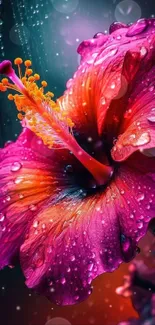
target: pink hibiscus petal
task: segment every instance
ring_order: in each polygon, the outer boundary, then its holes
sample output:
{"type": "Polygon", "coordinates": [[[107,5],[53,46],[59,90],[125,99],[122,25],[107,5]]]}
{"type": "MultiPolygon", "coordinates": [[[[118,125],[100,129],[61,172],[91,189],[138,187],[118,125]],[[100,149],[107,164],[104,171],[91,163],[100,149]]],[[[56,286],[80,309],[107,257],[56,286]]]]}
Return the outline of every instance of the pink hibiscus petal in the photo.
{"type": "Polygon", "coordinates": [[[112,150],[112,156],[114,160],[119,161],[123,161],[128,157],[134,152],[138,150],[143,151],[146,149],[150,149],[155,147],[155,85],[155,66],[149,72],[145,74],[145,80],[143,76],[137,80],[135,85],[135,89],[130,96],[130,100],[125,113],[124,118],[121,125],[120,134],[112,150]]]}
{"type": "MultiPolygon", "coordinates": [[[[143,170],[143,166],[139,165],[139,170],[133,170],[131,160],[121,167],[114,179],[104,192],[89,197],[85,196],[85,192],[77,191],[61,199],[53,205],[49,202],[44,208],[39,211],[34,220],[37,227],[35,230],[32,224],[28,235],[21,248],[21,263],[28,287],[33,288],[38,292],[47,296],[52,302],[62,305],[67,305],[74,304],[86,298],[91,292],[91,281],[101,273],[114,271],[122,261],[128,262],[135,256],[137,243],[142,236],[146,233],[149,221],[154,215],[154,208],[153,197],[155,193],[154,179],[143,170]]],[[[148,166],[152,158],[146,157],[148,166]]]]}
{"type": "MultiPolygon", "coordinates": [[[[59,162],[54,164],[53,159],[54,153],[44,146],[40,139],[39,139],[30,131],[25,129],[20,136],[16,143],[10,144],[3,149],[0,150],[0,229],[0,249],[1,253],[0,258],[0,268],[2,268],[6,265],[11,264],[13,258],[18,254],[19,248],[26,236],[29,228],[33,221],[34,217],[41,207],[49,197],[55,198],[65,185],[69,187],[69,183],[67,179],[67,174],[63,175],[63,168],[61,169],[60,165],[63,166],[63,150],[59,156],[59,162]],[[57,177],[54,176],[57,171],[57,177]],[[59,179],[59,188],[57,187],[59,179]]],[[[57,158],[57,149],[55,154],[57,158]]]]}
{"type": "Polygon", "coordinates": [[[129,26],[121,25],[117,23],[111,26],[112,34],[106,35],[99,33],[92,39],[82,42],[78,49],[78,53],[80,53],[82,58],[81,64],[73,77],[67,84],[67,89],[64,94],[59,100],[60,105],[68,112],[75,124],[76,131],[86,136],[91,133],[93,140],[99,135],[107,133],[107,129],[115,136],[118,132],[122,118],[127,106],[127,102],[134,80],[147,71],[153,63],[154,51],[153,52],[154,37],[153,32],[155,28],[154,19],[148,20],[140,20],[135,25],[129,26]]]}

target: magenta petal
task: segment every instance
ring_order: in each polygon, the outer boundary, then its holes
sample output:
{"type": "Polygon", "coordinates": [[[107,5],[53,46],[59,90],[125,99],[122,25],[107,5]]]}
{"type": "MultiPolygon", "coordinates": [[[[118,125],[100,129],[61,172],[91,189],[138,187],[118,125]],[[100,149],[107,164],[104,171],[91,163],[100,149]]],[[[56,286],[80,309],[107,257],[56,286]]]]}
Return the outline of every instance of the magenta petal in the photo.
{"type": "MultiPolygon", "coordinates": [[[[15,143],[10,144],[3,149],[0,150],[0,253],[0,269],[11,263],[14,256],[18,254],[20,245],[21,245],[26,237],[27,232],[38,210],[51,195],[53,198],[61,191],[56,189],[57,183],[53,177],[55,178],[54,173],[58,170],[57,176],[63,180],[63,187],[67,181],[62,175],[63,171],[63,168],[61,172],[60,166],[64,158],[59,156],[60,163],[58,169],[58,163],[54,164],[53,155],[52,151],[45,147],[40,139],[39,139],[29,130],[25,129],[15,143]]],[[[61,154],[65,154],[61,150],[61,154]]],[[[61,188],[61,180],[59,185],[61,188]]]]}
{"type": "MultiPolygon", "coordinates": [[[[130,160],[120,168],[118,174],[110,185],[103,193],[89,197],[83,197],[76,191],[52,205],[50,202],[42,210],[41,208],[35,219],[36,229],[31,225],[27,238],[21,248],[21,263],[23,271],[26,277],[26,283],[28,287],[33,288],[38,292],[45,295],[53,302],[60,305],[67,305],[74,304],[83,300],[91,293],[91,286],[92,280],[102,273],[114,271],[122,261],[129,262],[135,255],[139,239],[146,233],[149,221],[154,217],[155,205],[152,199],[155,194],[154,180],[145,170],[141,164],[134,166],[130,160]]],[[[145,165],[150,167],[150,171],[155,174],[155,160],[146,157],[145,165]]],[[[143,161],[139,156],[138,162],[143,161]]]]}

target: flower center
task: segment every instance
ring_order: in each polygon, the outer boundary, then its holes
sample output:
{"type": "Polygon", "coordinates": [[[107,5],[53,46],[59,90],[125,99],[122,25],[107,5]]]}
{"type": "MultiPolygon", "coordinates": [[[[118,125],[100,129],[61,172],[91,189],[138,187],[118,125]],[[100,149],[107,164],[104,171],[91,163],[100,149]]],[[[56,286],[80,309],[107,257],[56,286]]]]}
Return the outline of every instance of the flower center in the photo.
{"type": "Polygon", "coordinates": [[[22,74],[21,65],[23,62],[21,58],[17,58],[14,62],[16,66],[17,64],[19,77],[16,74],[10,61],[3,61],[0,65],[0,73],[5,74],[14,83],[10,83],[7,78],[3,78],[0,84],[0,90],[5,91],[8,89],[14,90],[18,93],[14,95],[10,94],[8,96],[8,100],[14,100],[18,111],[18,118],[23,121],[23,126],[25,126],[31,130],[39,137],[43,140],[44,144],[53,149],[57,146],[69,149],[82,164],[93,176],[99,186],[107,184],[113,173],[113,169],[111,166],[103,164],[98,161],[86,152],[78,143],[73,135],[74,124],[68,115],[66,110],[59,105],[58,101],[53,101],[52,98],[54,94],[50,92],[45,93],[44,89],[47,85],[46,81],[41,81],[41,87],[37,86],[37,82],[41,77],[37,74],[32,75],[34,70],[30,69],[31,61],[27,60],[24,62],[26,69],[23,77],[22,74]]]}

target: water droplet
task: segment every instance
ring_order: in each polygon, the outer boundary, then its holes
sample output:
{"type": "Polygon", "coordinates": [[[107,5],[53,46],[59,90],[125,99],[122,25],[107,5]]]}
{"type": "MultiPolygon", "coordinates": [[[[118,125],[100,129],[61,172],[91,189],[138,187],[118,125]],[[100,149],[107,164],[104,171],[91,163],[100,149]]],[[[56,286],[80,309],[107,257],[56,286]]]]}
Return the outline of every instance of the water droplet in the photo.
{"type": "Polygon", "coordinates": [[[70,259],[72,260],[70,261],[75,261],[75,256],[73,254],[70,259]]]}
{"type": "Polygon", "coordinates": [[[111,89],[115,89],[116,84],[113,82],[112,81],[111,88],[111,89]]]}
{"type": "Polygon", "coordinates": [[[143,193],[139,193],[137,197],[137,201],[139,202],[144,200],[145,196],[143,193]]]}
{"type": "Polygon", "coordinates": [[[146,19],[142,19],[138,21],[137,22],[130,26],[127,32],[126,36],[131,37],[131,36],[135,36],[143,32],[144,32],[148,25],[148,23],[146,19]]]}
{"type": "Polygon", "coordinates": [[[22,167],[21,163],[17,162],[14,162],[11,167],[11,171],[14,172],[19,171],[22,167]]]}
{"type": "Polygon", "coordinates": [[[32,203],[29,207],[30,210],[32,211],[36,211],[37,210],[37,206],[33,204],[32,203]]]}
{"type": "Polygon", "coordinates": [[[47,249],[47,253],[51,254],[52,252],[52,247],[50,245],[47,249]]]}
{"type": "Polygon", "coordinates": [[[66,172],[69,173],[73,173],[73,166],[71,165],[67,165],[65,169],[66,172]]]}
{"type": "Polygon", "coordinates": [[[21,176],[19,177],[17,177],[14,182],[16,183],[14,184],[19,184],[23,181],[23,177],[21,176]]]}
{"type": "Polygon", "coordinates": [[[64,278],[61,279],[61,284],[65,285],[64,284],[66,283],[66,279],[64,278]]]}
{"type": "Polygon", "coordinates": [[[104,36],[104,33],[100,32],[99,32],[95,34],[93,38],[99,38],[100,36],[104,36]]]}
{"type": "Polygon", "coordinates": [[[150,140],[150,136],[148,132],[145,132],[140,135],[139,136],[137,135],[135,139],[132,143],[133,146],[139,146],[147,144],[150,140]]]}
{"type": "Polygon", "coordinates": [[[101,104],[104,105],[106,104],[106,100],[105,97],[102,97],[101,100],[101,104]]]}
{"type": "Polygon", "coordinates": [[[76,297],[75,295],[75,297],[76,302],[79,298],[78,294],[76,297]]]}
{"type": "Polygon", "coordinates": [[[147,117],[147,120],[151,123],[155,123],[155,115],[153,116],[151,116],[147,117]]]}
{"type": "Polygon", "coordinates": [[[143,222],[139,222],[138,225],[138,229],[142,229],[143,227],[143,222]]]}
{"type": "Polygon", "coordinates": [[[91,262],[88,266],[88,271],[92,272],[91,271],[93,270],[94,264],[92,263],[91,262]]]}
{"type": "Polygon", "coordinates": [[[142,46],[140,50],[141,57],[145,57],[148,52],[146,47],[142,46]]]}
{"type": "Polygon", "coordinates": [[[39,223],[36,219],[33,224],[33,227],[36,228],[38,227],[39,223]]]}
{"type": "Polygon", "coordinates": [[[3,222],[5,218],[5,215],[2,213],[0,213],[0,222],[3,222]]]}

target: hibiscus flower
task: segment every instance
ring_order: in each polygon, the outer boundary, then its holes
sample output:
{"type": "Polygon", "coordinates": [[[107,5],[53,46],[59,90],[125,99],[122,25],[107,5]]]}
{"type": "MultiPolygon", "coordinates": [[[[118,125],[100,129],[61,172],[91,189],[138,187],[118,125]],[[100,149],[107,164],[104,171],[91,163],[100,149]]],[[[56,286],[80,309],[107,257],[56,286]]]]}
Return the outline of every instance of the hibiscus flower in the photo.
{"type": "Polygon", "coordinates": [[[23,130],[17,141],[0,150],[0,222],[1,226],[0,251],[0,268],[13,263],[18,255],[25,276],[27,286],[46,296],[52,301],[60,305],[74,304],[81,301],[90,295],[92,280],[102,273],[114,271],[121,263],[130,261],[136,254],[138,241],[146,233],[149,221],[154,217],[155,207],[154,201],[155,189],[155,159],[151,151],[155,146],[155,55],[155,19],[143,19],[129,26],[115,22],[110,28],[110,35],[99,33],[92,39],[85,41],[79,46],[78,51],[81,56],[81,63],[78,70],[68,82],[64,95],[55,102],[51,92],[45,93],[46,81],[42,81],[41,88],[37,85],[41,76],[32,72],[30,60],[24,62],[26,69],[22,77],[22,59],[18,58],[14,62],[18,69],[19,78],[15,72],[10,61],[3,61],[0,66],[0,73],[5,74],[0,85],[0,91],[15,90],[17,94],[9,94],[8,98],[14,101],[19,112],[18,117],[22,120],[23,130]]]}

